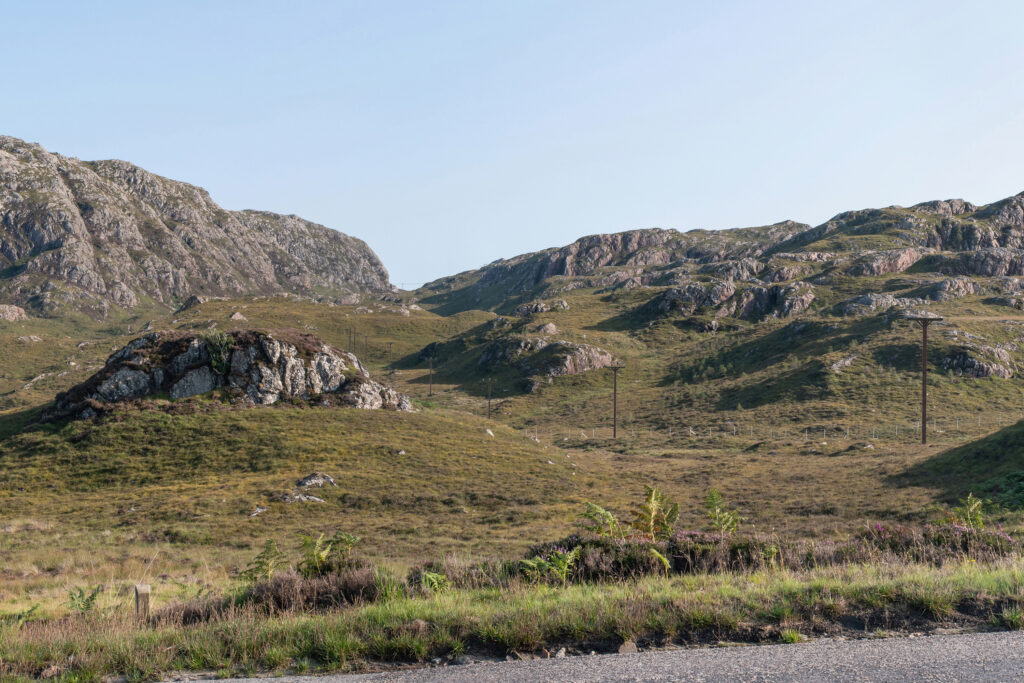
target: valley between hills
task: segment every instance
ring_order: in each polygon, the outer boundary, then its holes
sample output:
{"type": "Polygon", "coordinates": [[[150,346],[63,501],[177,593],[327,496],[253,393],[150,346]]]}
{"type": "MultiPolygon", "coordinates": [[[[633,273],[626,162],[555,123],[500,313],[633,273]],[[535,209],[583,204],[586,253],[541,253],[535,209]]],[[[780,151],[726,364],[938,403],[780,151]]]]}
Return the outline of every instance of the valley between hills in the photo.
{"type": "Polygon", "coordinates": [[[0,674],[91,681],[113,672],[145,681],[181,668],[231,673],[366,669],[474,657],[728,641],[763,642],[819,635],[1023,625],[1024,578],[1017,544],[1024,531],[1024,391],[1024,193],[983,207],[957,199],[841,213],[819,227],[792,222],[722,231],[648,229],[582,238],[570,245],[509,258],[405,292],[392,287],[383,264],[363,242],[293,216],[222,210],[204,191],[120,162],[81,162],[11,138],[0,138],[0,613],[0,674]],[[906,315],[934,315],[928,354],[929,444],[920,444],[920,330],[906,315]],[[148,640],[131,625],[131,589],[151,583],[156,621],[148,640]],[[278,574],[323,584],[280,587],[265,562],[263,582],[250,571],[270,540],[280,554],[278,574]],[[617,435],[612,438],[612,365],[619,365],[617,435]],[[311,571],[308,551],[328,539],[323,570],[311,571]]]}

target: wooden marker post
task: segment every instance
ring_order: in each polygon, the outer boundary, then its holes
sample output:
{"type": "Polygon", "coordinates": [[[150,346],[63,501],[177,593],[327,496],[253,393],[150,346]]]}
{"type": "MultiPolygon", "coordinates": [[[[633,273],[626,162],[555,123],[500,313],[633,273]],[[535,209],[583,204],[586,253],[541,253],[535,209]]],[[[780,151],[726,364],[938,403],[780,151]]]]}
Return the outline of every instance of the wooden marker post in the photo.
{"type": "Polygon", "coordinates": [[[137,584],[135,587],[136,613],[136,618],[140,623],[144,623],[148,622],[150,614],[150,605],[151,587],[147,584],[137,584]]]}

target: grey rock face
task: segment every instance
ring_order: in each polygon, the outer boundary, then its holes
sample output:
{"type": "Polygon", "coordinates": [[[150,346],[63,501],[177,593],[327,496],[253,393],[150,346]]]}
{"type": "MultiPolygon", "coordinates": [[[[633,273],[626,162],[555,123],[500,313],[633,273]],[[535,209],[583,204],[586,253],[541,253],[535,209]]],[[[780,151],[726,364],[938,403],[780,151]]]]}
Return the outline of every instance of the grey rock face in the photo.
{"type": "Polygon", "coordinates": [[[843,315],[867,315],[878,311],[885,312],[894,308],[906,310],[930,304],[928,300],[920,298],[897,297],[887,294],[870,293],[849,299],[842,304],[843,315]]]}
{"type": "Polygon", "coordinates": [[[906,270],[920,259],[923,253],[916,249],[909,248],[883,251],[865,255],[854,265],[847,270],[848,274],[856,276],[874,276],[892,273],[899,273],[906,270]]]}
{"type": "Polygon", "coordinates": [[[730,281],[713,281],[709,283],[693,283],[680,287],[671,288],[657,295],[645,305],[649,313],[661,314],[680,312],[686,315],[691,315],[699,309],[717,306],[732,297],[736,291],[735,285],[730,281]]]}
{"type": "Polygon", "coordinates": [[[151,378],[146,372],[126,367],[122,367],[102,382],[96,390],[97,398],[110,402],[117,402],[141,397],[150,393],[152,389],[151,378]]]}
{"type": "Polygon", "coordinates": [[[793,283],[786,285],[774,285],[767,287],[753,286],[743,291],[739,299],[736,313],[737,317],[748,319],[758,319],[766,317],[787,318],[798,314],[808,309],[815,298],[813,287],[807,283],[793,283]]]}
{"type": "Polygon", "coordinates": [[[50,314],[68,308],[103,314],[112,306],[132,309],[144,296],[171,307],[184,300],[255,294],[330,292],[338,296],[392,291],[386,271],[374,253],[362,241],[294,216],[251,211],[230,212],[220,208],[202,188],[163,178],[123,161],[83,162],[10,137],[0,136],[0,272],[0,298],[50,314]]]}
{"type": "Polygon", "coordinates": [[[939,264],[938,268],[941,272],[953,275],[998,276],[1019,276],[1024,275],[1024,252],[1014,249],[995,247],[960,253],[943,257],[939,264]]]}
{"type": "Polygon", "coordinates": [[[761,273],[765,266],[760,261],[750,258],[733,260],[710,264],[701,267],[699,272],[713,275],[719,278],[727,280],[746,280],[754,277],[761,273]]]}
{"type": "Polygon", "coordinates": [[[510,365],[527,375],[541,374],[550,377],[565,375],[572,375],[606,367],[614,362],[613,355],[597,347],[562,340],[551,342],[542,338],[506,338],[494,341],[484,349],[478,364],[482,367],[490,369],[498,365],[510,365]]]}
{"type": "Polygon", "coordinates": [[[977,344],[969,344],[954,350],[941,360],[942,367],[948,370],[952,370],[958,376],[965,376],[978,378],[987,377],[994,377],[1007,379],[1012,377],[1014,364],[1011,356],[1006,350],[977,344]]]}
{"type": "Polygon", "coordinates": [[[926,298],[936,301],[947,301],[959,299],[966,296],[983,294],[985,291],[983,287],[977,283],[967,278],[961,277],[941,281],[928,288],[925,294],[926,298]]]}
{"type": "Polygon", "coordinates": [[[170,394],[172,398],[179,399],[207,393],[219,387],[222,383],[222,379],[213,372],[209,366],[205,365],[188,371],[171,387],[170,394]]]}
{"type": "Polygon", "coordinates": [[[252,405],[270,405],[284,398],[372,409],[412,410],[412,404],[406,396],[371,379],[356,357],[328,346],[312,335],[286,334],[281,340],[265,332],[244,331],[230,333],[226,339],[209,339],[178,333],[151,333],[133,341],[113,354],[101,371],[83,383],[57,396],[55,407],[47,416],[91,416],[104,411],[111,404],[134,400],[165,392],[176,400],[208,393],[222,387],[227,387],[228,396],[233,402],[252,405]],[[231,348],[220,365],[215,360],[225,342],[231,348]]]}

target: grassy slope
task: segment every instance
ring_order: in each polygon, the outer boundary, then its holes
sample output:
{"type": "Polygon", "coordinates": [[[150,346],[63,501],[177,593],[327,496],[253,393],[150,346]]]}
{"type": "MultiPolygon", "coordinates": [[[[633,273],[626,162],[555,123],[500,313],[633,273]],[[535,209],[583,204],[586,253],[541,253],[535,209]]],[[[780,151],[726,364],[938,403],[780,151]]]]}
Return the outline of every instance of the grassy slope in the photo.
{"type": "MultiPolygon", "coordinates": [[[[734,330],[713,335],[695,331],[681,318],[650,322],[633,312],[653,292],[629,289],[609,296],[582,289],[566,294],[571,309],[537,315],[526,326],[555,322],[562,338],[605,347],[628,365],[620,377],[620,440],[610,440],[609,378],[604,371],[556,379],[533,394],[522,394],[515,371],[496,374],[494,420],[487,422],[484,377],[469,350],[461,359],[436,367],[435,395],[428,399],[426,369],[415,357],[424,345],[478,329],[494,315],[474,310],[445,318],[422,310],[403,317],[391,303],[368,311],[271,298],[211,302],[177,315],[145,315],[107,323],[34,321],[0,327],[6,348],[4,397],[9,411],[0,414],[0,531],[0,546],[9,553],[7,598],[29,604],[40,599],[55,612],[67,586],[163,575],[165,597],[224,582],[266,536],[295,546],[298,534],[341,527],[366,537],[365,550],[403,567],[451,551],[479,557],[514,554],[568,522],[585,498],[622,512],[633,503],[645,483],[654,483],[683,504],[682,524],[700,524],[699,501],[709,486],[719,487],[755,528],[816,536],[842,534],[872,518],[922,519],[931,503],[964,493],[932,477],[905,477],[927,459],[998,429],[1018,417],[1020,380],[968,380],[933,374],[931,391],[935,446],[916,445],[918,331],[905,323],[829,316],[830,306],[866,285],[841,277],[829,287],[818,287],[818,307],[801,334],[788,322],[732,323],[734,330]],[[377,375],[386,374],[388,340],[398,369],[384,378],[422,402],[415,416],[283,408],[249,411],[212,410],[196,415],[126,415],[122,422],[24,428],[39,404],[86,374],[151,318],[155,328],[291,327],[315,332],[340,347],[348,346],[348,328],[369,339],[353,348],[377,375]],[[340,480],[324,505],[270,503],[268,512],[250,520],[247,513],[314,469],[323,469],[340,480]],[[21,390],[24,379],[66,368],[72,371],[21,390]],[[859,358],[839,375],[826,371],[830,363],[853,354],[859,358]],[[32,332],[45,342],[27,345],[10,340],[32,332]],[[67,551],[59,562],[47,557],[54,542],[67,551]],[[248,322],[227,319],[238,310],[248,322]],[[78,350],[78,337],[93,342],[78,350]]],[[[989,343],[1012,340],[1014,333],[999,321],[1013,316],[976,298],[932,306],[962,330],[985,336],[989,343]]],[[[918,286],[885,276],[871,286],[878,291],[918,286]]],[[[1012,528],[1021,520],[1013,511],[999,515],[1012,528]]],[[[933,360],[949,342],[936,333],[933,360]]]]}

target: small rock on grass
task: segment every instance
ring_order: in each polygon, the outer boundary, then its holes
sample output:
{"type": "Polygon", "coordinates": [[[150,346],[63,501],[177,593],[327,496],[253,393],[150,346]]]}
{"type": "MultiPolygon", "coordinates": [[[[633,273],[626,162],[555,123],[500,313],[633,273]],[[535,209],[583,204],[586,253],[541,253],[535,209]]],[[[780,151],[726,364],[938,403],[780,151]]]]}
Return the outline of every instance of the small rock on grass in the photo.
{"type": "Polygon", "coordinates": [[[626,640],[620,646],[618,650],[618,654],[626,654],[637,653],[638,651],[635,641],[631,640],[626,640]]]}

